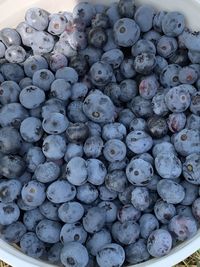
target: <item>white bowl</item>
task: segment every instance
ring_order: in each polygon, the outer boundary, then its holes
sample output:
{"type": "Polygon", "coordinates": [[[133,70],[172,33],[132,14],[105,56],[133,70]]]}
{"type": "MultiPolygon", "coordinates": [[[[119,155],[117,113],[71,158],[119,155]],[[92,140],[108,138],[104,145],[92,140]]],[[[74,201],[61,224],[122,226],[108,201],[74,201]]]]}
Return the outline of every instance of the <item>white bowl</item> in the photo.
{"type": "MultiPolygon", "coordinates": [[[[4,0],[0,0],[0,29],[4,27],[13,27],[23,20],[25,12],[29,7],[40,7],[52,12],[57,12],[62,10],[71,11],[76,4],[82,1],[70,0],[4,0]]],[[[149,4],[160,10],[179,11],[185,14],[188,27],[196,31],[200,30],[200,0],[135,0],[139,3],[149,4]]],[[[200,248],[200,229],[196,236],[189,240],[180,244],[176,247],[165,257],[150,260],[140,264],[135,265],[131,265],[128,267],[169,267],[174,265],[183,260],[200,248]]],[[[17,249],[0,239],[0,259],[1,259],[14,267],[51,267],[56,266],[32,258],[24,254],[17,249]]],[[[106,4],[118,1],[108,0],[84,0],[95,3],[102,3],[106,4]]]]}

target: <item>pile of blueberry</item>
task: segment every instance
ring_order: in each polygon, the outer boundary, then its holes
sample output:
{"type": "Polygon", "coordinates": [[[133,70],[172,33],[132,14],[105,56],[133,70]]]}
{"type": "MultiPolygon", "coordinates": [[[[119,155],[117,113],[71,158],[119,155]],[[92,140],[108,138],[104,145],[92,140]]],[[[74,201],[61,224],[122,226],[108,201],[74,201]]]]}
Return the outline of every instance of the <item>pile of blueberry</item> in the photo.
{"type": "Polygon", "coordinates": [[[107,7],[101,4],[95,5],[84,2],[75,6],[72,13],[62,12],[51,14],[40,8],[30,8],[25,15],[25,21],[20,23],[15,29],[5,28],[0,31],[0,200],[0,236],[9,243],[18,245],[24,253],[35,258],[39,258],[54,264],[69,267],[119,267],[146,261],[152,257],[162,257],[181,241],[185,241],[196,234],[200,220],[200,43],[200,33],[192,33],[186,28],[184,16],[177,12],[156,11],[149,5],[136,6],[132,0],[121,0],[107,7]]]}

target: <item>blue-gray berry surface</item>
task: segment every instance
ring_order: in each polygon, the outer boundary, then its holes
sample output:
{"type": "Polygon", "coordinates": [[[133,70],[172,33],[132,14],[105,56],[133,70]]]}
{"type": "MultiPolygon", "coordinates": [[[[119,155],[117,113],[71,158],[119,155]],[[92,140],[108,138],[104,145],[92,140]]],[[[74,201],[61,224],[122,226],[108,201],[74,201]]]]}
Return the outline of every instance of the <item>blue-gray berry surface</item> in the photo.
{"type": "Polygon", "coordinates": [[[63,10],[51,13],[39,7],[31,7],[25,11],[25,18],[12,28],[7,27],[0,30],[0,237],[8,243],[16,245],[21,251],[29,256],[59,266],[72,267],[120,267],[142,263],[147,267],[149,259],[165,256],[178,244],[195,236],[199,228],[200,214],[200,33],[188,29],[184,15],[174,10],[170,11],[158,10],[150,5],[142,5],[134,0],[118,0],[118,2],[107,4],[84,2],[77,3],[70,12],[63,10]]]}

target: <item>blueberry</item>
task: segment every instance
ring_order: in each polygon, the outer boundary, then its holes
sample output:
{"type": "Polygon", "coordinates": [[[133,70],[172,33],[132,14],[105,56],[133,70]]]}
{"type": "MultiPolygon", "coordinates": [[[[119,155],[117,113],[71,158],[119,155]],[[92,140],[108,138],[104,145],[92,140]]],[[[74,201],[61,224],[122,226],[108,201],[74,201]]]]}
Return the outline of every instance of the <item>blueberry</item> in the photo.
{"type": "Polygon", "coordinates": [[[48,32],[54,35],[60,35],[65,30],[67,23],[65,16],[62,14],[51,14],[49,17],[48,28],[48,32]]]}
{"type": "Polygon", "coordinates": [[[26,77],[22,79],[19,83],[19,87],[22,89],[23,89],[28,86],[32,85],[32,79],[30,77],[26,77]]]}
{"type": "Polygon", "coordinates": [[[106,52],[102,55],[101,60],[103,62],[105,62],[109,64],[114,68],[112,69],[117,69],[121,64],[124,58],[124,56],[123,52],[119,49],[112,49],[106,52]]]}
{"type": "MultiPolygon", "coordinates": [[[[90,45],[95,47],[96,48],[101,48],[105,45],[107,41],[107,37],[106,32],[103,28],[99,27],[94,27],[89,30],[88,37],[88,41],[90,45]]],[[[83,47],[83,49],[85,48],[87,47],[83,47]]]]}
{"type": "Polygon", "coordinates": [[[26,204],[30,206],[36,207],[41,205],[44,201],[46,197],[45,192],[45,186],[41,183],[34,180],[32,180],[23,186],[21,193],[22,198],[25,203],[26,204]]]}
{"type": "Polygon", "coordinates": [[[192,205],[193,201],[197,198],[198,194],[198,186],[190,183],[186,181],[182,181],[181,184],[184,187],[185,191],[185,196],[182,202],[180,203],[183,205],[192,205]]]}
{"type": "Polygon", "coordinates": [[[98,189],[99,189],[99,198],[104,201],[111,201],[117,198],[117,193],[116,191],[112,191],[108,189],[105,185],[100,185],[98,189]]]}
{"type": "Polygon", "coordinates": [[[77,223],[68,223],[64,224],[61,230],[60,235],[60,239],[63,244],[66,244],[70,242],[75,241],[81,243],[85,243],[85,242],[87,238],[87,233],[84,229],[81,223],[79,222],[75,222],[77,223]]]}
{"type": "Polygon", "coordinates": [[[74,185],[79,186],[85,183],[86,183],[87,179],[88,172],[87,171],[87,166],[86,162],[83,158],[79,157],[74,157],[67,163],[66,170],[66,177],[69,182],[74,185]]]}
{"type": "Polygon", "coordinates": [[[100,125],[97,123],[95,123],[91,121],[87,121],[86,124],[88,126],[89,130],[89,136],[100,136],[101,134],[102,128],[101,130],[101,125],[100,125]]]}
{"type": "Polygon", "coordinates": [[[192,113],[199,116],[200,114],[200,92],[195,92],[197,93],[194,93],[191,99],[190,110],[192,113]]]}
{"type": "Polygon", "coordinates": [[[168,13],[165,11],[160,11],[156,13],[153,19],[153,26],[154,30],[156,30],[158,32],[162,33],[162,23],[164,16],[168,13]]]}
{"type": "Polygon", "coordinates": [[[60,238],[61,226],[62,225],[58,222],[52,221],[47,219],[43,219],[37,224],[36,229],[36,233],[39,239],[44,242],[48,243],[52,243],[53,244],[58,242],[60,238]]]}
{"type": "Polygon", "coordinates": [[[119,112],[118,117],[118,121],[124,125],[124,126],[128,127],[130,123],[135,117],[135,116],[131,110],[127,108],[119,112]]]}
{"type": "Polygon", "coordinates": [[[35,56],[30,56],[25,60],[23,64],[24,68],[24,71],[27,76],[32,78],[35,72],[41,69],[46,69],[48,68],[48,64],[45,58],[39,55],[33,55],[35,56]]]}
{"type": "Polygon", "coordinates": [[[69,124],[69,125],[66,131],[66,135],[69,142],[78,143],[76,144],[82,143],[87,139],[89,132],[87,125],[81,122],[79,122],[77,123],[69,124]]]}
{"type": "Polygon", "coordinates": [[[60,113],[64,115],[66,115],[66,108],[63,101],[59,99],[55,98],[52,98],[48,100],[43,104],[42,108],[41,113],[42,118],[44,118],[52,113],[60,113]]]}
{"type": "Polygon", "coordinates": [[[157,189],[158,193],[162,199],[168,203],[175,204],[181,203],[185,196],[185,192],[184,187],[172,180],[168,179],[163,179],[159,181],[157,185],[157,189]],[[170,187],[170,191],[169,189],[170,187]]]}
{"type": "Polygon", "coordinates": [[[9,225],[4,228],[2,232],[2,238],[6,241],[10,243],[16,243],[20,242],[20,241],[22,237],[26,232],[26,228],[22,222],[18,221],[16,221],[9,225]]]}
{"type": "Polygon", "coordinates": [[[113,123],[105,124],[103,127],[102,132],[102,136],[105,140],[116,139],[122,140],[126,135],[126,127],[121,123],[119,123],[115,122],[117,123],[113,123]]]}
{"type": "Polygon", "coordinates": [[[148,32],[152,27],[153,22],[153,18],[155,14],[155,9],[154,11],[153,7],[146,5],[140,5],[142,6],[138,7],[135,13],[135,15],[134,17],[136,22],[139,26],[142,32],[148,32]]]}
{"type": "Polygon", "coordinates": [[[181,131],[183,129],[184,129],[186,122],[186,115],[183,113],[174,113],[170,114],[167,120],[168,127],[171,132],[174,133],[181,131]]]}
{"type": "Polygon", "coordinates": [[[96,256],[99,251],[104,245],[109,244],[110,244],[112,240],[111,237],[110,232],[103,228],[103,229],[98,232],[93,234],[87,241],[86,246],[90,254],[93,254],[91,255],[96,256]]]}
{"type": "MultiPolygon", "coordinates": [[[[108,63],[101,61],[94,63],[91,67],[89,73],[91,81],[94,85],[99,86],[104,86],[110,82],[111,82],[113,74],[113,71],[111,67],[108,63]]],[[[90,95],[91,96],[93,93],[90,94],[90,95]]],[[[97,90],[96,93],[98,92],[97,90]]]]}
{"type": "Polygon", "coordinates": [[[60,258],[63,265],[67,267],[75,266],[80,267],[86,267],[88,263],[89,259],[88,253],[86,248],[81,244],[78,242],[70,242],[66,244],[65,244],[61,251],[60,258]]]}
{"type": "Polygon", "coordinates": [[[154,210],[154,212],[157,219],[163,224],[168,224],[171,219],[176,215],[176,209],[174,205],[166,202],[160,199],[155,203],[154,210]]]}
{"type": "Polygon", "coordinates": [[[76,194],[76,188],[65,180],[57,180],[49,185],[46,192],[47,198],[52,202],[57,204],[66,202],[72,200],[73,200],[76,194]]]}
{"type": "Polygon", "coordinates": [[[42,123],[42,127],[46,133],[47,132],[49,134],[60,134],[64,132],[67,128],[69,124],[67,117],[60,113],[52,113],[48,116],[46,116],[42,123]]]}
{"type": "Polygon", "coordinates": [[[44,217],[38,208],[36,208],[32,210],[25,211],[23,217],[23,222],[28,231],[35,231],[36,229],[37,224],[43,219],[44,219],[44,217]]]}
{"type": "Polygon", "coordinates": [[[140,29],[138,25],[133,19],[127,18],[124,18],[120,19],[115,22],[113,30],[114,34],[115,42],[120,46],[125,47],[129,47],[135,44],[139,38],[140,34],[140,29]]]}
{"type": "Polygon", "coordinates": [[[124,159],[126,155],[126,148],[125,144],[121,140],[115,139],[111,139],[105,143],[103,151],[104,157],[105,157],[107,161],[111,162],[120,161],[124,159]]]}
{"type": "Polygon", "coordinates": [[[22,121],[22,122],[20,126],[20,133],[23,139],[27,142],[36,142],[40,140],[43,134],[42,125],[41,121],[37,118],[33,117],[29,117],[22,121]]]}
{"type": "Polygon", "coordinates": [[[18,82],[22,79],[24,78],[24,73],[23,69],[20,65],[13,63],[3,63],[5,64],[1,64],[0,69],[1,72],[5,80],[18,82]]]}
{"type": "MultiPolygon", "coordinates": [[[[187,156],[183,165],[183,175],[184,177],[188,182],[189,183],[196,185],[198,185],[200,184],[199,175],[200,170],[199,166],[200,158],[200,154],[198,153],[193,153],[187,156]]],[[[190,195],[193,196],[194,196],[194,194],[190,195]]]]}
{"type": "Polygon", "coordinates": [[[87,232],[92,234],[93,233],[100,231],[104,226],[106,218],[106,214],[104,210],[102,208],[96,207],[92,207],[94,208],[90,208],[83,219],[83,226],[84,228],[87,232]]]}
{"type": "Polygon", "coordinates": [[[68,63],[68,60],[66,56],[61,53],[56,52],[52,52],[49,56],[48,60],[50,69],[51,69],[51,71],[55,72],[59,69],[63,67],[67,67],[68,63]]]}
{"type": "Polygon", "coordinates": [[[192,207],[192,212],[194,216],[199,223],[200,220],[200,211],[199,206],[200,208],[199,202],[200,204],[200,198],[198,198],[193,202],[192,207]]]}
{"type": "Polygon", "coordinates": [[[133,78],[136,74],[134,67],[134,60],[131,58],[125,58],[122,62],[120,66],[120,70],[123,76],[128,79],[133,78]]]}
{"type": "Polygon", "coordinates": [[[72,101],[68,106],[67,109],[67,113],[68,117],[71,122],[85,122],[87,121],[87,117],[85,113],[84,112],[83,108],[84,104],[83,102],[79,100],[74,100],[76,101],[72,101]]]}
{"type": "Polygon", "coordinates": [[[57,243],[56,243],[50,247],[50,248],[47,255],[48,261],[53,264],[60,264],[60,256],[62,247],[63,247],[61,243],[59,242],[57,243]]]}
{"type": "Polygon", "coordinates": [[[174,147],[171,143],[167,142],[160,142],[162,143],[155,144],[152,151],[153,157],[155,158],[161,153],[162,156],[162,153],[169,154],[176,154],[175,148],[174,147]]]}
{"type": "Polygon", "coordinates": [[[94,185],[100,185],[104,183],[105,177],[107,173],[106,167],[105,166],[103,162],[97,159],[88,159],[87,162],[88,181],[88,182],[94,185]]]}
{"type": "Polygon", "coordinates": [[[123,80],[120,84],[120,91],[119,100],[121,100],[121,101],[126,103],[127,102],[131,101],[137,94],[138,90],[137,85],[135,81],[131,79],[127,79],[123,80]]]}
{"type": "Polygon", "coordinates": [[[84,147],[83,147],[85,155],[88,157],[96,158],[100,156],[101,154],[101,153],[103,146],[103,140],[98,136],[92,136],[88,138],[87,139],[84,144],[84,147]]]}
{"type": "Polygon", "coordinates": [[[58,215],[61,220],[66,223],[75,223],[81,219],[84,214],[84,209],[82,205],[78,202],[73,201],[71,202],[64,203],[59,207],[58,211],[58,215]]]}
{"type": "Polygon", "coordinates": [[[107,30],[106,28],[107,41],[103,48],[103,51],[106,52],[113,49],[117,49],[119,47],[117,43],[115,42],[113,29],[112,28],[108,28],[107,30]]]}
{"type": "Polygon", "coordinates": [[[0,215],[1,213],[0,224],[3,225],[9,225],[17,221],[20,215],[20,210],[18,206],[13,202],[9,202],[11,203],[0,203],[0,215]]]}
{"type": "Polygon", "coordinates": [[[5,180],[1,179],[0,184],[0,201],[3,203],[7,203],[12,202],[17,199],[17,198],[20,194],[21,189],[22,185],[21,185],[20,181],[19,181],[15,179],[5,180]]]}
{"type": "Polygon", "coordinates": [[[60,169],[58,165],[53,162],[44,162],[46,163],[39,164],[36,168],[35,172],[34,173],[35,177],[39,182],[46,183],[51,182],[57,179],[60,173],[60,169]]]}
{"type": "Polygon", "coordinates": [[[69,66],[74,69],[75,69],[79,76],[83,77],[88,71],[89,67],[89,64],[87,58],[88,60],[88,55],[84,55],[86,56],[80,54],[82,52],[86,50],[81,50],[79,54],[71,57],[70,60],[69,66]]]}
{"type": "Polygon", "coordinates": [[[36,146],[32,147],[30,147],[26,153],[25,158],[25,159],[27,166],[27,170],[30,172],[34,172],[38,165],[44,163],[45,161],[45,157],[43,153],[41,148],[36,146]]]}
{"type": "Polygon", "coordinates": [[[39,206],[39,210],[42,215],[46,218],[50,220],[57,221],[59,220],[58,213],[59,204],[57,204],[47,200],[46,200],[39,206]]]}
{"type": "Polygon", "coordinates": [[[7,47],[8,47],[15,45],[19,45],[17,46],[21,45],[21,38],[19,34],[15,29],[9,28],[2,28],[0,34],[0,38],[3,44],[7,47]]]}
{"type": "Polygon", "coordinates": [[[129,204],[122,206],[118,211],[117,216],[118,220],[122,223],[123,223],[127,221],[136,221],[134,222],[138,221],[141,215],[141,212],[134,207],[133,205],[129,204]]]}
{"type": "Polygon", "coordinates": [[[119,12],[122,17],[132,18],[134,16],[135,8],[134,1],[130,0],[126,1],[124,0],[120,0],[118,4],[118,8],[119,12]]]}
{"type": "Polygon", "coordinates": [[[49,16],[48,12],[40,8],[32,7],[34,8],[30,8],[26,11],[25,18],[28,24],[34,28],[39,31],[45,30],[47,28],[49,21],[49,16]]]}
{"type": "Polygon", "coordinates": [[[19,97],[20,102],[25,108],[30,109],[36,108],[40,106],[45,100],[45,95],[43,91],[39,87],[30,85],[32,86],[25,87],[25,88],[21,90],[19,97]]]}
{"type": "Polygon", "coordinates": [[[169,110],[165,102],[165,96],[168,91],[168,89],[164,90],[160,91],[160,89],[153,98],[152,101],[152,108],[154,113],[159,116],[163,116],[167,114],[169,111],[169,110]]]}
{"type": "Polygon", "coordinates": [[[86,184],[81,185],[77,188],[77,192],[76,196],[79,201],[86,204],[90,204],[94,202],[98,197],[98,191],[95,187],[95,186],[89,183],[84,183],[86,184]]]}
{"type": "Polygon", "coordinates": [[[64,79],[65,81],[71,83],[69,84],[73,84],[77,82],[78,80],[78,75],[75,69],[74,69],[70,67],[63,67],[59,69],[58,69],[55,74],[56,79],[64,79]]]}
{"type": "Polygon", "coordinates": [[[73,18],[80,18],[85,22],[88,27],[91,22],[91,19],[94,17],[96,12],[95,9],[94,5],[90,4],[92,3],[85,2],[84,2],[77,4],[74,8],[72,14],[73,14],[73,18]]]}
{"type": "Polygon", "coordinates": [[[186,84],[192,84],[196,82],[198,78],[198,74],[196,70],[193,68],[189,66],[185,66],[187,67],[183,67],[179,72],[179,79],[181,83],[186,84]]]}
{"type": "Polygon", "coordinates": [[[185,128],[176,134],[174,140],[174,145],[176,150],[179,154],[183,156],[187,156],[193,153],[199,153],[200,151],[200,136],[198,130],[194,130],[185,128]]]}
{"type": "Polygon", "coordinates": [[[24,171],[26,166],[25,165],[25,161],[20,156],[16,155],[8,154],[10,155],[4,155],[0,157],[0,170],[2,175],[7,178],[15,178],[21,176],[24,171]]]}
{"type": "Polygon", "coordinates": [[[74,100],[80,100],[82,99],[87,95],[88,91],[88,87],[83,83],[76,83],[72,86],[71,91],[71,99],[74,100]]]}
{"type": "Polygon", "coordinates": [[[74,157],[82,157],[83,155],[83,146],[78,144],[73,143],[69,143],[67,146],[66,152],[65,155],[64,160],[67,162],[74,157]]]}
{"type": "Polygon", "coordinates": [[[150,75],[141,79],[141,81],[139,85],[139,90],[140,96],[144,98],[145,99],[151,99],[156,95],[159,85],[159,84],[155,75],[150,75]]]}
{"type": "Polygon", "coordinates": [[[131,196],[131,202],[135,208],[141,211],[142,211],[148,208],[150,204],[150,199],[149,190],[147,188],[143,187],[135,187],[137,188],[133,189],[131,196]]]}
{"type": "Polygon", "coordinates": [[[22,251],[23,252],[29,256],[35,258],[40,258],[43,254],[45,250],[45,246],[43,242],[39,240],[35,233],[33,232],[26,232],[22,237],[20,241],[20,247],[22,251]]]}
{"type": "Polygon", "coordinates": [[[186,87],[183,86],[185,85],[179,85],[181,86],[174,87],[169,90],[165,97],[165,100],[166,104],[170,111],[175,112],[181,112],[185,111],[189,107],[191,100],[190,94],[189,93],[186,87]]]}
{"type": "Polygon", "coordinates": [[[178,76],[179,72],[181,68],[179,65],[175,64],[170,64],[163,68],[160,74],[160,82],[163,86],[163,87],[167,88],[171,88],[179,85],[180,83],[178,76]]]}
{"type": "Polygon", "coordinates": [[[13,154],[17,153],[20,149],[22,144],[22,140],[20,135],[18,131],[15,128],[11,127],[7,126],[9,127],[4,127],[0,129],[0,151],[5,154],[13,154]]]}
{"type": "Polygon", "coordinates": [[[174,55],[174,54],[178,48],[178,44],[175,38],[173,37],[163,36],[158,40],[157,47],[157,52],[160,56],[165,58],[169,58],[174,55]]]}
{"type": "Polygon", "coordinates": [[[161,34],[158,32],[154,30],[151,30],[145,33],[144,34],[143,36],[144,40],[150,41],[151,42],[155,45],[157,45],[158,42],[161,37],[161,34]]]}
{"type": "Polygon", "coordinates": [[[121,192],[123,192],[125,189],[127,185],[127,178],[125,172],[120,170],[115,170],[107,174],[107,176],[105,178],[105,184],[108,189],[112,191],[121,192]]]}
{"type": "Polygon", "coordinates": [[[154,68],[156,64],[156,59],[154,54],[150,53],[141,53],[135,57],[134,63],[134,67],[136,71],[137,72],[141,74],[147,75],[145,74],[150,74],[154,68]]]}
{"type": "Polygon", "coordinates": [[[143,131],[133,131],[129,133],[126,138],[126,143],[129,149],[136,154],[140,154],[146,152],[150,150],[153,144],[153,141],[150,135],[143,131]]]}
{"type": "Polygon", "coordinates": [[[185,27],[185,19],[183,15],[181,13],[177,12],[169,12],[163,17],[162,22],[162,29],[165,35],[176,37],[182,33],[185,27]]]}
{"type": "Polygon", "coordinates": [[[119,106],[122,104],[120,100],[121,92],[121,90],[120,85],[115,82],[111,82],[107,84],[104,89],[104,94],[108,96],[110,98],[114,105],[119,106]]]}
{"type": "Polygon", "coordinates": [[[113,202],[107,201],[103,201],[99,203],[98,206],[99,207],[103,209],[105,211],[106,215],[106,223],[111,223],[115,221],[117,217],[117,207],[113,202]]]}
{"type": "Polygon", "coordinates": [[[132,56],[135,57],[141,54],[142,53],[149,53],[156,54],[156,48],[155,46],[151,41],[143,39],[141,39],[137,41],[133,46],[131,50],[132,56]]]}
{"type": "Polygon", "coordinates": [[[71,90],[70,92],[71,87],[70,84],[63,79],[57,79],[52,82],[50,92],[51,96],[56,98],[62,101],[67,101],[71,95],[71,90]]]}
{"type": "Polygon", "coordinates": [[[189,239],[194,236],[197,232],[197,224],[194,218],[182,215],[176,215],[170,220],[168,228],[169,228],[169,230],[178,240],[183,241],[189,239]]]}
{"type": "Polygon", "coordinates": [[[154,231],[150,234],[150,235],[147,241],[147,249],[151,256],[155,257],[157,258],[168,254],[170,251],[172,247],[172,238],[170,234],[167,230],[159,229],[154,231]]]}
{"type": "Polygon", "coordinates": [[[55,79],[54,75],[50,70],[46,69],[41,69],[36,71],[35,71],[32,78],[33,84],[34,85],[45,91],[47,91],[49,90],[52,83],[55,79]]]}
{"type": "Polygon", "coordinates": [[[8,62],[13,63],[21,63],[25,60],[26,54],[26,52],[23,47],[15,45],[13,45],[8,47],[5,53],[5,58],[8,62]]]}
{"type": "Polygon", "coordinates": [[[100,12],[98,11],[95,16],[92,20],[91,22],[91,26],[94,28],[101,28],[105,29],[109,27],[109,19],[107,15],[103,12],[100,12]]]}
{"type": "Polygon", "coordinates": [[[154,69],[154,70],[156,74],[160,74],[164,68],[168,65],[168,63],[166,59],[158,55],[156,57],[156,65],[154,69]]]}
{"type": "Polygon", "coordinates": [[[120,16],[118,8],[118,3],[111,3],[109,7],[107,7],[105,12],[109,19],[109,21],[112,28],[116,22],[120,19],[120,16]]]}
{"type": "Polygon", "coordinates": [[[57,160],[63,158],[66,150],[66,143],[64,137],[63,137],[59,135],[50,135],[46,137],[43,142],[42,149],[43,152],[46,157],[52,160],[57,160]]]}
{"type": "Polygon", "coordinates": [[[182,171],[182,164],[178,157],[173,153],[164,153],[162,152],[157,155],[155,159],[155,167],[159,175],[163,178],[169,179],[173,179],[177,178],[181,175],[182,171]]]}
{"type": "Polygon", "coordinates": [[[191,129],[195,129],[199,130],[200,128],[200,117],[196,115],[192,114],[191,113],[188,117],[187,115],[186,128],[191,129]]]}
{"type": "Polygon", "coordinates": [[[126,256],[126,260],[131,264],[136,264],[141,262],[146,261],[148,260],[150,256],[147,250],[147,247],[144,239],[140,239],[133,244],[128,245],[125,249],[126,256]]]}
{"type": "Polygon", "coordinates": [[[89,46],[85,49],[80,51],[80,56],[84,58],[87,62],[90,65],[88,66],[92,66],[92,65],[100,60],[102,53],[103,52],[99,49],[95,49],[94,47],[90,46],[89,46]]]}
{"type": "Polygon", "coordinates": [[[54,47],[55,43],[55,41],[52,35],[44,31],[34,31],[32,35],[32,40],[30,44],[32,51],[33,49],[34,54],[38,54],[40,55],[48,53],[52,51],[54,47]]]}
{"type": "Polygon", "coordinates": [[[97,254],[97,262],[100,267],[108,267],[117,266],[121,267],[123,264],[125,260],[125,253],[123,248],[119,245],[115,243],[111,243],[103,246],[97,254]]]}
{"type": "Polygon", "coordinates": [[[72,49],[77,50],[82,50],[86,48],[87,46],[87,37],[85,32],[83,31],[79,31],[81,30],[74,29],[73,31],[69,33],[68,38],[69,45],[70,45],[72,49]]]}
{"type": "Polygon", "coordinates": [[[148,239],[149,236],[153,231],[158,229],[159,227],[159,223],[155,216],[153,214],[145,213],[147,214],[143,214],[140,218],[139,222],[140,228],[141,233],[140,233],[142,238],[147,239],[148,239]]]}
{"type": "Polygon", "coordinates": [[[118,197],[120,201],[123,205],[130,204],[131,202],[131,197],[132,191],[135,187],[132,185],[130,185],[126,187],[123,192],[119,192],[118,195],[118,197]]]}
{"type": "Polygon", "coordinates": [[[21,40],[23,44],[24,45],[30,47],[33,39],[33,36],[36,31],[37,30],[32,27],[26,22],[22,22],[17,25],[16,30],[19,34],[21,38],[21,40]]]}
{"type": "Polygon", "coordinates": [[[176,206],[177,215],[182,215],[186,216],[193,217],[192,210],[191,206],[187,206],[180,204],[176,206]]]}

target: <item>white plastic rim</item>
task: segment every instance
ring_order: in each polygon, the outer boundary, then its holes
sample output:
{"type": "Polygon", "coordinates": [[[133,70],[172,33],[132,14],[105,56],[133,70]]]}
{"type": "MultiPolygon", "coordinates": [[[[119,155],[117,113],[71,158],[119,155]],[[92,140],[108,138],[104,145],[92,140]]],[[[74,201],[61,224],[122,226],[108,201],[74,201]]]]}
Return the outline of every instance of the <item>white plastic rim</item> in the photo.
{"type": "MultiPolygon", "coordinates": [[[[54,13],[62,10],[68,11],[72,11],[73,7],[81,0],[0,0],[0,29],[4,27],[15,27],[19,22],[23,21],[25,12],[29,7],[40,7],[54,13]]],[[[154,6],[158,10],[179,11],[183,13],[186,17],[188,27],[196,31],[200,30],[200,0],[136,0],[137,3],[148,4],[154,6]]],[[[167,256],[157,259],[152,259],[143,263],[135,265],[131,265],[128,267],[170,267],[183,260],[200,248],[200,229],[196,236],[189,240],[175,247],[167,256]]],[[[0,259],[15,267],[51,267],[55,266],[27,256],[14,247],[8,244],[4,241],[0,239],[0,259]]],[[[89,0],[90,2],[107,4],[118,1],[110,0],[89,0]]]]}

